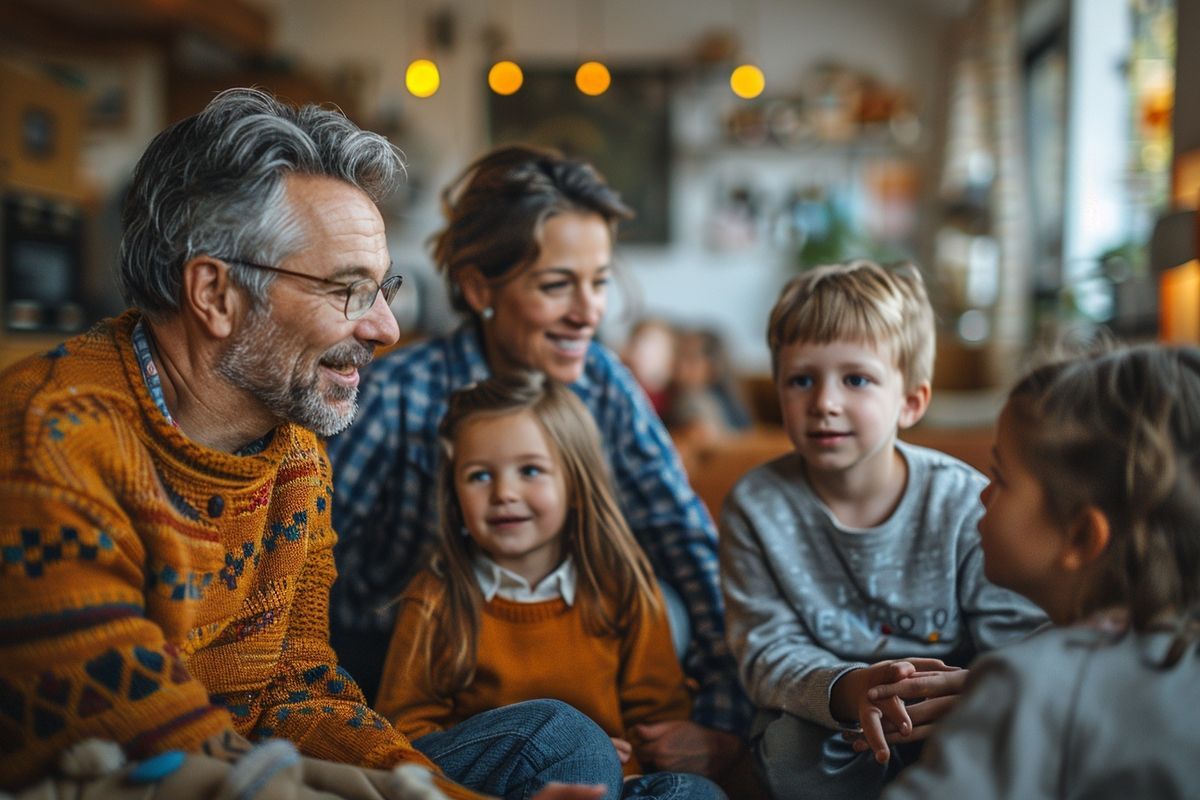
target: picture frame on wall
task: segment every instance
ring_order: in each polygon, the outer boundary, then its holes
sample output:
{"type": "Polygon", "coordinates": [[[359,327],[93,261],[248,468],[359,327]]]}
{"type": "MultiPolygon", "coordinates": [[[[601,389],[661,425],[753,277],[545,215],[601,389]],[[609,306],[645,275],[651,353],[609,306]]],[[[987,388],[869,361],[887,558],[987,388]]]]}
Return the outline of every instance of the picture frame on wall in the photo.
{"type": "Polygon", "coordinates": [[[670,184],[671,158],[669,98],[671,75],[668,66],[610,66],[611,86],[600,96],[586,96],[575,87],[575,64],[522,65],[525,81],[516,93],[506,96],[490,93],[487,104],[489,133],[492,145],[523,143],[554,148],[571,157],[583,159],[594,165],[636,213],[635,219],[621,224],[619,239],[626,243],[665,244],[670,240],[670,184]]]}

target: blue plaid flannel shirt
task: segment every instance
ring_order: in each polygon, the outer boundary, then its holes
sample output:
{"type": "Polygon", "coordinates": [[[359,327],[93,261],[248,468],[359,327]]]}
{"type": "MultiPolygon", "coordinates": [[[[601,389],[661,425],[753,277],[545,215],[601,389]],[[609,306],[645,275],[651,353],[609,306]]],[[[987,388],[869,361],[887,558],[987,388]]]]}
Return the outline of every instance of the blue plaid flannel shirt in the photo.
{"type": "MultiPolygon", "coordinates": [[[[355,425],[327,443],[336,481],[332,516],[339,539],[335,552],[339,575],[331,599],[331,624],[346,631],[390,632],[395,610],[389,603],[424,564],[426,551],[436,539],[438,519],[435,488],[439,447],[435,433],[452,391],[490,376],[475,323],[467,322],[454,333],[393,352],[368,367],[360,393],[360,411],[355,425]]],[[[690,486],[672,442],[634,379],[611,351],[594,341],[590,346],[583,375],[571,386],[595,417],[615,479],[619,502],[631,527],[659,575],[681,595],[691,617],[692,639],[684,659],[685,672],[699,684],[692,719],[705,726],[742,734],[752,711],[737,679],[736,666],[724,638],[723,601],[720,590],[716,532],[711,517],[690,486]]]]}

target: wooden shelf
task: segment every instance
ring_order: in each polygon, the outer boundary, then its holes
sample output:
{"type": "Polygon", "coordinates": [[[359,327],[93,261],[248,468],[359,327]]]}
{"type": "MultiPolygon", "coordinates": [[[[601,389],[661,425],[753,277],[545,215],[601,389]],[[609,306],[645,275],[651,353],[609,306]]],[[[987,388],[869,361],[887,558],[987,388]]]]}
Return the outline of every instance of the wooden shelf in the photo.
{"type": "Polygon", "coordinates": [[[182,33],[198,34],[218,42],[224,47],[245,53],[267,53],[270,44],[271,20],[267,13],[243,0],[109,0],[0,0],[0,38],[37,49],[92,54],[105,53],[132,41],[168,42],[182,33]]]}

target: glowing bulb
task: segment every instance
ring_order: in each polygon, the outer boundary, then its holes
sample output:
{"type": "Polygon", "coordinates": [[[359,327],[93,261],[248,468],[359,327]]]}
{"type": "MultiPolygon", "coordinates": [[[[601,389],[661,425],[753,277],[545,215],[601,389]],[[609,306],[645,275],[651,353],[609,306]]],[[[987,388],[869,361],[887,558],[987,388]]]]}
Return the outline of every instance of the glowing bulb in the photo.
{"type": "Polygon", "coordinates": [[[505,60],[495,63],[488,72],[488,86],[496,93],[500,95],[510,95],[519,90],[523,83],[523,73],[521,69],[515,62],[505,60]]]}
{"type": "Polygon", "coordinates": [[[765,87],[765,80],[762,70],[755,66],[747,64],[735,68],[730,77],[730,88],[738,96],[745,99],[751,99],[760,95],[765,87]]]}
{"type": "Polygon", "coordinates": [[[611,83],[611,77],[608,69],[601,62],[590,61],[581,64],[576,73],[576,85],[581,92],[590,96],[597,96],[604,93],[609,87],[611,83]]]}
{"type": "Polygon", "coordinates": [[[406,71],[405,82],[408,91],[415,96],[421,98],[429,97],[436,93],[440,85],[440,76],[437,66],[432,61],[425,59],[417,59],[409,64],[406,71]]]}

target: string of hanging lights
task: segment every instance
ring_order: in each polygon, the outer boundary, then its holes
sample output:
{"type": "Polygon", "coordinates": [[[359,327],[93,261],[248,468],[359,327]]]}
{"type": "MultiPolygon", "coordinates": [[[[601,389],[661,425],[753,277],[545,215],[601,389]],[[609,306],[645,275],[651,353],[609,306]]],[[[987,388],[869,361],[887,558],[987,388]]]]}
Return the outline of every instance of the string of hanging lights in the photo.
{"type": "MultiPolygon", "coordinates": [[[[440,71],[433,57],[420,57],[411,61],[406,68],[405,85],[410,94],[418,98],[429,98],[436,94],[441,85],[440,71]]],[[[513,58],[498,58],[487,71],[487,83],[491,91],[503,96],[513,95],[524,85],[524,74],[520,65],[513,58]]],[[[575,73],[575,83],[578,90],[589,97],[603,95],[612,85],[612,75],[607,66],[600,60],[592,58],[582,61],[575,73]]],[[[731,71],[729,81],[730,89],[737,97],[748,100],[756,98],[764,92],[766,80],[762,67],[752,63],[742,63],[731,71]]],[[[599,16],[586,27],[598,44],[593,44],[592,49],[598,51],[603,50],[603,9],[599,4],[589,3],[582,7],[599,16]]],[[[580,23],[580,51],[585,33],[581,5],[576,2],[576,15],[580,23]]],[[[750,25],[755,28],[757,21],[757,2],[751,3],[750,25]]],[[[511,4],[509,12],[511,27],[511,4]]]]}

